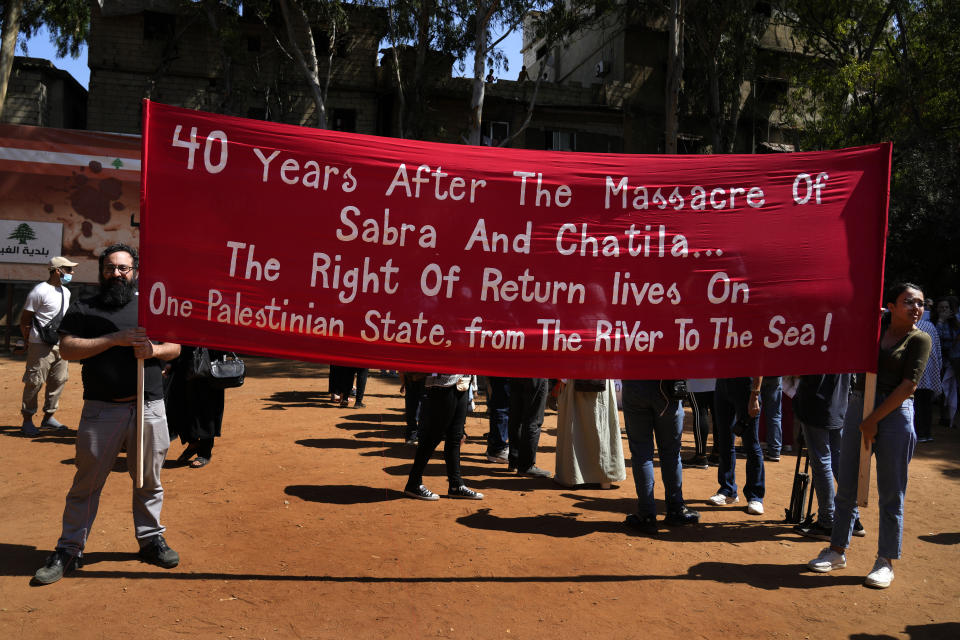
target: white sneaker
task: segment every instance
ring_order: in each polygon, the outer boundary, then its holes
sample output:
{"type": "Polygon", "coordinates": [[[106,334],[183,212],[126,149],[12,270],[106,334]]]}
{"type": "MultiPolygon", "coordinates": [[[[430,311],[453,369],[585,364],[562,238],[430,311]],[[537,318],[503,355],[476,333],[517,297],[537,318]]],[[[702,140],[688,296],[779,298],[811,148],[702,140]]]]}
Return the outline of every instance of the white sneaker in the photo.
{"type": "Polygon", "coordinates": [[[746,510],[747,513],[753,515],[762,515],[764,511],[763,503],[757,500],[752,500],[748,502],[746,510]]]}
{"type": "Polygon", "coordinates": [[[825,547],[818,556],[807,563],[808,568],[816,572],[824,573],[829,572],[835,569],[841,569],[846,567],[845,554],[838,553],[829,547],[825,547]]]}
{"type": "Polygon", "coordinates": [[[891,563],[888,559],[878,556],[872,570],[866,577],[864,584],[867,586],[881,589],[889,587],[894,578],[894,574],[891,563]]]}
{"type": "Polygon", "coordinates": [[[732,504],[739,502],[739,496],[730,497],[718,492],[718,493],[710,497],[707,501],[709,503],[718,506],[722,506],[732,504]]]}

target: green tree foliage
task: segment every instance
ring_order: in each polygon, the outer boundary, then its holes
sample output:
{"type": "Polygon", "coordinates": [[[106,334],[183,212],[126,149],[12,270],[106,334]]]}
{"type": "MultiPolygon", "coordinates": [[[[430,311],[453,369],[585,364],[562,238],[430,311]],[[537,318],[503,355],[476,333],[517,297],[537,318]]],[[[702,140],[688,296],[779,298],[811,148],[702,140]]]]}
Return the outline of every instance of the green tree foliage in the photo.
{"type": "Polygon", "coordinates": [[[960,45],[960,4],[954,0],[791,0],[780,3],[784,16],[805,56],[797,62],[796,90],[790,94],[789,112],[799,126],[802,149],[837,148],[892,140],[893,156],[885,281],[907,279],[922,285],[930,296],[958,292],[960,277],[960,182],[956,177],[960,172],[960,45]]]}
{"type": "Polygon", "coordinates": [[[710,121],[712,153],[733,153],[740,117],[747,97],[744,93],[745,81],[753,80],[760,39],[768,27],[769,20],[765,14],[755,10],[755,0],[727,0],[721,3],[710,0],[685,0],[685,96],[688,104],[701,106],[710,121]]]}

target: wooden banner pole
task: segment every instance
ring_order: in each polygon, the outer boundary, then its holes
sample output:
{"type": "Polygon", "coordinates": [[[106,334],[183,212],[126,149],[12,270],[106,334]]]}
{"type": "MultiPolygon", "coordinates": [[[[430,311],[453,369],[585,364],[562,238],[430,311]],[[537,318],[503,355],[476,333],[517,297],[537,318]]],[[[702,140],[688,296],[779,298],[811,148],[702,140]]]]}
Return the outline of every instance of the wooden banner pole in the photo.
{"type": "MultiPolygon", "coordinates": [[[[859,507],[868,507],[868,498],[870,483],[870,477],[872,453],[872,444],[861,434],[860,443],[861,441],[859,465],[857,503],[859,507]]],[[[867,373],[865,378],[864,401],[862,419],[866,418],[873,411],[876,397],[876,373],[867,373]]]]}
{"type": "Polygon", "coordinates": [[[136,488],[143,488],[145,467],[144,448],[144,360],[137,358],[137,395],[136,418],[137,422],[136,433],[136,488]]]}

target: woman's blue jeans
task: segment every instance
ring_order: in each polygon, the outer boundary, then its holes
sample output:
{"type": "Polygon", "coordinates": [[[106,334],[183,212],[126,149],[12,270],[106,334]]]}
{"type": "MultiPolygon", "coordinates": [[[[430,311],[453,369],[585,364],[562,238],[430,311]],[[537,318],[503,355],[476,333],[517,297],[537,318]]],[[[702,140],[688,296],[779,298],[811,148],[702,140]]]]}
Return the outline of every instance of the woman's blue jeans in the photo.
{"type": "MultiPolygon", "coordinates": [[[[908,398],[903,404],[880,421],[872,452],[875,458],[879,512],[878,555],[888,559],[897,559],[901,557],[903,523],[903,511],[909,464],[916,446],[916,436],[913,424],[913,400],[908,398]]],[[[838,485],[835,503],[835,519],[831,541],[831,545],[841,548],[849,548],[855,519],[858,517],[857,501],[861,435],[859,427],[863,417],[863,394],[852,393],[844,422],[838,485]]],[[[877,405],[884,399],[877,397],[877,405]]]]}

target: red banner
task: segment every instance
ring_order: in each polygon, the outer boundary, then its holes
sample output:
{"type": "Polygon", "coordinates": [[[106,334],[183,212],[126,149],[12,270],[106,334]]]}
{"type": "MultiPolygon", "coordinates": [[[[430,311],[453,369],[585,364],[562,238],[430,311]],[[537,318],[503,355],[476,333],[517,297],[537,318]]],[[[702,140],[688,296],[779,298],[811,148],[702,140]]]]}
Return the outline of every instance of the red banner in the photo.
{"type": "Polygon", "coordinates": [[[889,144],[838,151],[771,155],[656,156],[546,152],[438,144],[319,130],[210,114],[145,102],[139,313],[152,338],[286,358],[401,369],[550,377],[669,378],[820,373],[875,370],[891,148],[889,144]]]}

